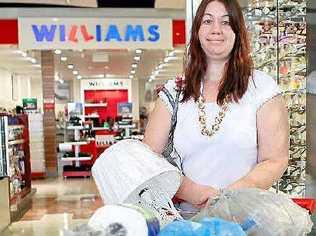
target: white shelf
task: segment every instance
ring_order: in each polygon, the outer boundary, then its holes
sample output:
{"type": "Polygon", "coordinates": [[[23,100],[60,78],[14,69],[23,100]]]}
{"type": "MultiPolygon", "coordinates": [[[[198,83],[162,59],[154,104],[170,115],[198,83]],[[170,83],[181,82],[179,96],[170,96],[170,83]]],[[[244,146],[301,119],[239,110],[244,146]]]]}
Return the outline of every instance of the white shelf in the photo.
{"type": "Polygon", "coordinates": [[[88,118],[99,118],[99,115],[86,115],[83,117],[88,118]]]}
{"type": "Polygon", "coordinates": [[[24,125],[8,125],[8,128],[11,129],[23,129],[24,127],[24,125]]]}
{"type": "Polygon", "coordinates": [[[107,105],[107,103],[85,103],[84,106],[87,107],[106,107],[107,105]]]}
{"type": "Polygon", "coordinates": [[[85,128],[82,126],[68,126],[67,129],[70,130],[81,130],[85,128]]]}
{"type": "Polygon", "coordinates": [[[109,128],[101,127],[94,127],[91,129],[95,131],[102,130],[109,130],[109,128]]]}
{"type": "Polygon", "coordinates": [[[12,145],[23,144],[25,142],[24,139],[18,139],[20,140],[16,140],[10,141],[9,140],[8,145],[12,145]]]}
{"type": "Polygon", "coordinates": [[[84,141],[79,141],[77,142],[65,142],[62,144],[76,145],[84,145],[88,143],[84,141]]]}
{"type": "Polygon", "coordinates": [[[130,125],[118,125],[119,128],[134,128],[137,126],[134,124],[130,125]]]}
{"type": "Polygon", "coordinates": [[[71,157],[61,158],[61,161],[87,161],[92,159],[92,158],[91,156],[87,156],[85,157],[77,157],[79,158],[75,157],[71,157]]]}

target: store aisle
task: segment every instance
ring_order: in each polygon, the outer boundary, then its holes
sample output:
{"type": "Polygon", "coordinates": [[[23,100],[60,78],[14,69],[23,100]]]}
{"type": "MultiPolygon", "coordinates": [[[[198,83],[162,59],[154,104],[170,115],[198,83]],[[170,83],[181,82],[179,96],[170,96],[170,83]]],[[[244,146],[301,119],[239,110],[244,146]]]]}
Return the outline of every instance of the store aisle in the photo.
{"type": "Polygon", "coordinates": [[[65,179],[60,178],[56,179],[49,179],[32,181],[32,188],[36,188],[36,192],[32,199],[32,207],[23,217],[20,221],[14,223],[4,232],[4,236],[23,235],[31,236],[32,235],[62,235],[62,229],[71,229],[77,225],[87,222],[87,219],[93,214],[95,210],[103,205],[102,201],[97,192],[96,187],[92,178],[65,179]]]}

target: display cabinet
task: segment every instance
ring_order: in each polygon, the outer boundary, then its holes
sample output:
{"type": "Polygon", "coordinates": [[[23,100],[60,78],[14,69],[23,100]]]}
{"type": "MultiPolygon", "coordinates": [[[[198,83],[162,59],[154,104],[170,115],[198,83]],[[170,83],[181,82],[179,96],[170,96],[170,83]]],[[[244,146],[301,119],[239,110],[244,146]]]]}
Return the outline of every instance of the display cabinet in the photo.
{"type": "Polygon", "coordinates": [[[290,126],[290,135],[289,166],[287,170],[280,181],[274,186],[277,191],[281,191],[289,194],[293,196],[304,196],[305,188],[306,144],[306,41],[306,0],[249,0],[244,7],[244,13],[248,27],[252,44],[252,55],[254,59],[255,68],[265,72],[272,76],[278,83],[287,104],[290,126]]]}
{"type": "Polygon", "coordinates": [[[0,117],[0,177],[9,177],[10,208],[12,221],[16,220],[23,215],[26,210],[26,205],[24,201],[31,192],[31,172],[30,157],[29,140],[28,119],[28,115],[20,115],[16,116],[4,115],[0,117]]]}

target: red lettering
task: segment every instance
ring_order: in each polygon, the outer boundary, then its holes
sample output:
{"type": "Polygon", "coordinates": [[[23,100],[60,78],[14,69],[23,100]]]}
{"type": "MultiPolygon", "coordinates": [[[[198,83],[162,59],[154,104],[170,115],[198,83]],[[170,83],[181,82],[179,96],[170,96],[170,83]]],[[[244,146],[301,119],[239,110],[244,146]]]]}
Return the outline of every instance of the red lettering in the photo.
{"type": "Polygon", "coordinates": [[[71,29],[69,35],[69,41],[76,42],[77,44],[78,40],[77,36],[78,26],[74,25],[73,25],[72,24],[71,29]]]}
{"type": "Polygon", "coordinates": [[[82,34],[84,38],[84,39],[86,42],[95,39],[93,38],[95,37],[90,34],[89,33],[87,29],[87,26],[85,25],[81,25],[80,28],[82,34]]]}

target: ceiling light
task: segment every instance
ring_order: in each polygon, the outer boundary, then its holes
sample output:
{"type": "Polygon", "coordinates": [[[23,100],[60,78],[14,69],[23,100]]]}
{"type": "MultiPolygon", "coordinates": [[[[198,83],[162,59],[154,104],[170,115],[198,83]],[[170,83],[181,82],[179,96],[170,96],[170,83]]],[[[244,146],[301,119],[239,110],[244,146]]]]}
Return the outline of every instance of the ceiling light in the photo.
{"type": "Polygon", "coordinates": [[[134,59],[136,61],[140,61],[140,56],[135,56],[134,59]]]}
{"type": "Polygon", "coordinates": [[[134,74],[137,72],[134,70],[133,70],[129,73],[134,74]]]}
{"type": "Polygon", "coordinates": [[[83,78],[82,77],[81,75],[77,75],[77,77],[75,77],[79,80],[83,78]]]}
{"type": "Polygon", "coordinates": [[[132,63],[132,68],[137,68],[138,65],[135,63],[133,65],[132,63]]]}
{"type": "Polygon", "coordinates": [[[59,55],[63,52],[61,50],[57,49],[53,52],[57,55],[59,55]]]}
{"type": "Polygon", "coordinates": [[[137,49],[135,50],[136,54],[141,54],[142,52],[142,50],[141,49],[137,49]]]}
{"type": "Polygon", "coordinates": [[[129,78],[132,79],[135,77],[133,75],[129,75],[129,78]]]}
{"type": "Polygon", "coordinates": [[[27,53],[23,51],[19,50],[16,52],[20,54],[24,57],[27,57],[27,53]]]}
{"type": "Polygon", "coordinates": [[[51,19],[55,22],[60,21],[58,20],[60,19],[56,18],[51,19]]]}
{"type": "Polygon", "coordinates": [[[67,57],[65,56],[63,56],[59,59],[64,62],[67,61],[67,57]]]}
{"type": "Polygon", "coordinates": [[[76,70],[74,70],[73,73],[73,75],[78,75],[79,72],[76,70]]]}
{"type": "Polygon", "coordinates": [[[181,57],[171,56],[169,56],[165,58],[164,61],[166,63],[172,60],[177,60],[181,57]]]}
{"type": "Polygon", "coordinates": [[[176,51],[174,50],[172,51],[167,55],[170,56],[175,56],[176,51]]]}
{"type": "Polygon", "coordinates": [[[167,65],[165,64],[160,64],[158,67],[158,69],[161,69],[167,65]]]}
{"type": "Polygon", "coordinates": [[[67,68],[68,66],[68,69],[73,69],[74,67],[74,65],[72,64],[68,64],[67,68]]]}

